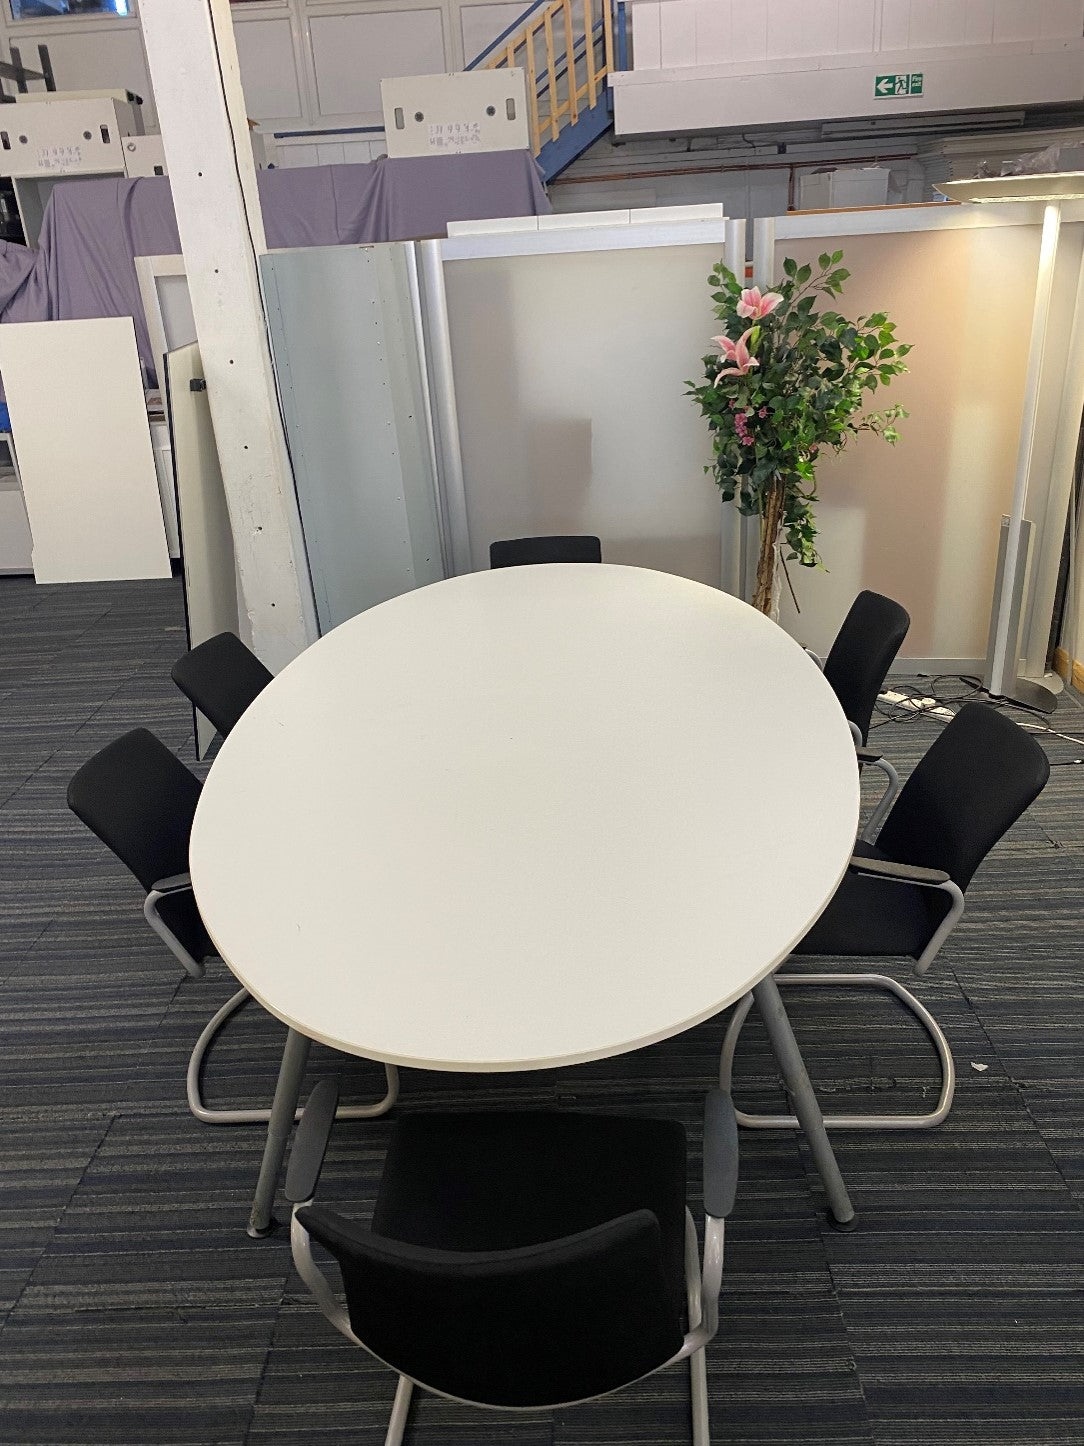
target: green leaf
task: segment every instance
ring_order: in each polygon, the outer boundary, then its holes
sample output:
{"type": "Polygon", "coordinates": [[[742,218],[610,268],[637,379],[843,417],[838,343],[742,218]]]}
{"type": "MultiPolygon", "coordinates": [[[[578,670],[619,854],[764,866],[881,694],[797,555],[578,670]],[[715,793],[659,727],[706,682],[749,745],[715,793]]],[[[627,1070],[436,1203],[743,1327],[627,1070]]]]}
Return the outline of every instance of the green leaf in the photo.
{"type": "Polygon", "coordinates": [[[827,270],[833,265],[831,254],[826,252],[821,254],[818,259],[818,263],[821,270],[827,270]]]}
{"type": "Polygon", "coordinates": [[[803,285],[810,280],[812,273],[812,269],[808,264],[802,266],[795,275],[795,279],[799,285],[803,285]]]}
{"type": "Polygon", "coordinates": [[[843,250],[838,250],[832,254],[831,263],[833,266],[838,264],[843,258],[843,250]]]}
{"type": "Polygon", "coordinates": [[[792,258],[788,257],[784,259],[783,265],[784,273],[791,278],[795,278],[797,273],[797,262],[792,258]]]}

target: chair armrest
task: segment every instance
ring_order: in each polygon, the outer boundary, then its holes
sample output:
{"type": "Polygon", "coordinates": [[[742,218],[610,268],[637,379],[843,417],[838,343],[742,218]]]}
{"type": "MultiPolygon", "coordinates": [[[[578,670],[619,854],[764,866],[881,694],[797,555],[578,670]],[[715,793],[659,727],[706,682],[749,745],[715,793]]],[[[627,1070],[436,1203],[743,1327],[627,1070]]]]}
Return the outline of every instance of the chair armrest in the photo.
{"type": "Polygon", "coordinates": [[[712,1089],[705,1098],[703,1130],[703,1189],[705,1213],[710,1217],[724,1219],[731,1213],[734,1205],[738,1178],[739,1150],[737,1121],[731,1097],[721,1089],[712,1089]]]}
{"type": "Polygon", "coordinates": [[[315,1194],[337,1108],[339,1095],[339,1083],[337,1079],[324,1079],[317,1084],[305,1105],[290,1154],[284,1194],[290,1203],[295,1205],[310,1201],[315,1194]]]}
{"type": "Polygon", "coordinates": [[[181,892],[192,889],[191,874],[186,872],[158,880],[154,883],[150,892],[160,896],[181,892]]]}
{"type": "Polygon", "coordinates": [[[848,868],[858,874],[926,887],[941,888],[952,882],[949,874],[945,871],[898,863],[893,861],[853,855],[848,868]]]}
{"type": "Polygon", "coordinates": [[[856,747],[856,754],[860,764],[869,765],[875,765],[881,760],[882,756],[879,752],[862,747],[856,747]]]}

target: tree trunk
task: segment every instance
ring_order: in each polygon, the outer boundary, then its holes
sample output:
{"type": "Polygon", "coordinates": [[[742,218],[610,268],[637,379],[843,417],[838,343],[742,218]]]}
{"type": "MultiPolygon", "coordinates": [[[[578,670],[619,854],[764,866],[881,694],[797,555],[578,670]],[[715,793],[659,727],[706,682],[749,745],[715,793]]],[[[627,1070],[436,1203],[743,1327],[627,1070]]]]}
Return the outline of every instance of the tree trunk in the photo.
{"type": "Polygon", "coordinates": [[[760,552],[757,569],[753,606],[766,615],[771,615],[775,565],[775,547],[783,518],[785,494],[784,483],[777,478],[769,484],[765,510],[762,518],[760,552]]]}

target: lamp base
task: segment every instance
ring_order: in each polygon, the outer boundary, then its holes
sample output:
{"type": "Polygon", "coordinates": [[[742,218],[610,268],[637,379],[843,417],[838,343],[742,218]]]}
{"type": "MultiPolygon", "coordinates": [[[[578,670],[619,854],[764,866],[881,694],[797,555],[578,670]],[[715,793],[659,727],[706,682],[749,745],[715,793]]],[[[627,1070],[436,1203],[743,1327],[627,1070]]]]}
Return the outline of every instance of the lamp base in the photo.
{"type": "Polygon", "coordinates": [[[1009,686],[999,693],[987,688],[990,698],[1014,703],[1022,707],[1049,715],[1056,710],[1058,693],[1044,683],[1021,677],[1010,680],[1009,686]]]}

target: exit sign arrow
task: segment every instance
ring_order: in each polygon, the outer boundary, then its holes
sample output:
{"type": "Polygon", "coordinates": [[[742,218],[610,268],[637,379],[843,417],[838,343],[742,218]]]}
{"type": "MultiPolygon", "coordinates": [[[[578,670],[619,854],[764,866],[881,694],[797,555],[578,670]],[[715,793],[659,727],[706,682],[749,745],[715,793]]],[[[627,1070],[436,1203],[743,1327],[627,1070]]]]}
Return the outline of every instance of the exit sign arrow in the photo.
{"type": "Polygon", "coordinates": [[[922,95],[924,91],[924,73],[883,74],[875,77],[874,95],[878,98],[885,98],[922,95]]]}

